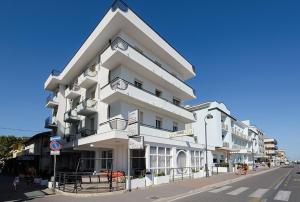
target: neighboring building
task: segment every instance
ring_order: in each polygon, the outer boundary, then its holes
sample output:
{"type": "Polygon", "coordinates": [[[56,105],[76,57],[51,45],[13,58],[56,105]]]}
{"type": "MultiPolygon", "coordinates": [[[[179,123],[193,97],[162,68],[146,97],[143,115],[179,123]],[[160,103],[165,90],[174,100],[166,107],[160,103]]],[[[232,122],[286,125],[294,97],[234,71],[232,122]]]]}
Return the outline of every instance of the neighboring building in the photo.
{"type": "Polygon", "coordinates": [[[230,111],[223,103],[213,102],[206,102],[198,105],[186,107],[197,115],[197,121],[191,125],[194,130],[194,134],[197,136],[199,142],[205,143],[205,118],[209,113],[214,117],[210,120],[206,120],[207,124],[207,141],[209,146],[215,148],[208,153],[212,153],[210,166],[217,164],[222,164],[223,162],[227,162],[231,164],[242,163],[252,164],[253,155],[255,160],[264,155],[263,144],[263,133],[254,126],[250,125],[250,121],[240,121],[231,115],[230,111]]]}
{"type": "MultiPolygon", "coordinates": [[[[51,91],[52,95],[47,99],[46,107],[52,108],[52,115],[45,121],[45,127],[53,129],[53,133],[64,137],[64,145],[63,152],[75,150],[80,151],[80,158],[85,158],[81,166],[85,170],[96,170],[111,168],[127,172],[128,137],[129,133],[127,123],[128,113],[139,109],[140,134],[145,138],[145,150],[132,150],[132,172],[137,173],[141,170],[147,169],[156,172],[170,173],[170,168],[183,167],[191,167],[199,168],[203,166],[203,142],[187,136],[171,138],[170,134],[177,131],[187,132],[184,125],[195,121],[194,114],[183,107],[184,101],[196,98],[194,90],[184,82],[195,76],[195,68],[156,32],[121,1],[115,1],[111,8],[61,73],[53,71],[45,83],[45,90],[51,91]]],[[[69,168],[77,166],[68,165],[69,168]]],[[[70,163],[78,163],[74,161],[70,163]]]]}
{"type": "Polygon", "coordinates": [[[281,149],[278,149],[277,154],[277,155],[279,159],[280,164],[283,164],[287,162],[288,161],[285,150],[281,149]]]}
{"type": "Polygon", "coordinates": [[[270,162],[272,166],[278,165],[279,162],[278,161],[277,155],[278,153],[277,140],[273,138],[265,138],[264,141],[265,150],[266,154],[268,157],[270,162]]]}

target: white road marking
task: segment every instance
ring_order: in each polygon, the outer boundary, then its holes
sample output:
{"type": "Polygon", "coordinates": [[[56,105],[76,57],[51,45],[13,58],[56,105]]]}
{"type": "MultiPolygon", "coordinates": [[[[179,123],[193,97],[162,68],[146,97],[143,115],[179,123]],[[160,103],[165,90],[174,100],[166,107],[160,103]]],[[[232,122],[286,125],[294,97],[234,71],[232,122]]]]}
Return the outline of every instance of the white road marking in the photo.
{"type": "Polygon", "coordinates": [[[232,187],[233,186],[224,186],[210,191],[208,192],[214,193],[218,193],[222,191],[226,190],[232,187]]]}
{"type": "Polygon", "coordinates": [[[247,187],[241,187],[239,188],[234,190],[226,194],[231,195],[235,196],[247,190],[249,188],[247,187]]]}
{"type": "Polygon", "coordinates": [[[249,195],[249,197],[260,198],[262,198],[264,194],[268,191],[270,190],[268,189],[257,189],[256,191],[249,195]]]}
{"type": "Polygon", "coordinates": [[[276,191],[279,187],[287,177],[288,177],[292,170],[291,170],[286,174],[287,175],[283,177],[281,181],[280,179],[280,181],[274,188],[276,191]]]}
{"type": "Polygon", "coordinates": [[[278,191],[278,192],[274,198],[274,200],[284,201],[288,201],[290,197],[291,191],[285,191],[282,190],[278,191]]]}

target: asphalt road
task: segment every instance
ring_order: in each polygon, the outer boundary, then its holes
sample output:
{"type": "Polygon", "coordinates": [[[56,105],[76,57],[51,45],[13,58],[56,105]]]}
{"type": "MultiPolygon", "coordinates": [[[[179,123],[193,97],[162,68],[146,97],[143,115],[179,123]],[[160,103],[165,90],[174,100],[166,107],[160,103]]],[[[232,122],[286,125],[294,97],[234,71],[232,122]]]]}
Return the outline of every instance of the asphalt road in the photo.
{"type": "Polygon", "coordinates": [[[249,202],[269,202],[273,201],[280,202],[278,201],[300,202],[300,165],[296,165],[293,167],[283,167],[275,170],[271,172],[266,173],[256,176],[234,183],[219,187],[214,188],[210,190],[197,194],[176,200],[173,201],[184,202],[249,202]]]}

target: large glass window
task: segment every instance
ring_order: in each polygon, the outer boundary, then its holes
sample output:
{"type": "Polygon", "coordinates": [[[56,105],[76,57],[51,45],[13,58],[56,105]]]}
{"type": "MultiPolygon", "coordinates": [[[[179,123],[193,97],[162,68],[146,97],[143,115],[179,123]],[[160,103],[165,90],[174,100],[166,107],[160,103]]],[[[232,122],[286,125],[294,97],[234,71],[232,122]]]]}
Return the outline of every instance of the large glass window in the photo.
{"type": "Polygon", "coordinates": [[[203,165],[202,166],[203,161],[202,156],[202,152],[193,150],[191,152],[191,167],[197,171],[201,169],[203,165]]]}
{"type": "Polygon", "coordinates": [[[134,176],[144,176],[146,167],[145,156],[145,150],[131,150],[131,166],[132,172],[134,176]]]}
{"type": "Polygon", "coordinates": [[[150,166],[153,173],[156,174],[160,173],[161,174],[163,173],[167,175],[170,174],[171,158],[171,153],[170,148],[161,147],[157,147],[151,146],[150,149],[150,166]]]}
{"type": "Polygon", "coordinates": [[[107,150],[109,151],[102,151],[101,158],[101,168],[104,169],[111,169],[112,167],[112,150],[107,150]]]}

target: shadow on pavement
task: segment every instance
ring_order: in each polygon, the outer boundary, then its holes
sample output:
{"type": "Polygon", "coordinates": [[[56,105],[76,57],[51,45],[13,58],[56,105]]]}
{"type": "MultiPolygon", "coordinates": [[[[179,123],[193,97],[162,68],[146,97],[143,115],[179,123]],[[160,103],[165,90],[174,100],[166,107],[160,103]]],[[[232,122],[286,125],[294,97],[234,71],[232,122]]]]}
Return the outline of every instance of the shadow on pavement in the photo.
{"type": "Polygon", "coordinates": [[[42,191],[46,188],[39,185],[38,185],[26,182],[21,180],[16,190],[13,189],[13,183],[14,177],[0,175],[0,201],[27,201],[36,198],[40,198],[44,197],[49,194],[44,191],[42,191]]]}

